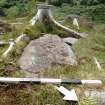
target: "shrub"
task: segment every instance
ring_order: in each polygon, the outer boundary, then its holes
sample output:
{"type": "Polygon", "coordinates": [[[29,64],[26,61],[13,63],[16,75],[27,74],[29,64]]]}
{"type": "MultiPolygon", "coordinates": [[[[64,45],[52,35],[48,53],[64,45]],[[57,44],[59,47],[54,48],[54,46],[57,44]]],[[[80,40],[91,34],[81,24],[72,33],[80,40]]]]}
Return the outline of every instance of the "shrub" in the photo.
{"type": "Polygon", "coordinates": [[[14,6],[10,8],[6,11],[7,18],[12,18],[16,17],[19,13],[19,10],[17,6],[14,6]]]}

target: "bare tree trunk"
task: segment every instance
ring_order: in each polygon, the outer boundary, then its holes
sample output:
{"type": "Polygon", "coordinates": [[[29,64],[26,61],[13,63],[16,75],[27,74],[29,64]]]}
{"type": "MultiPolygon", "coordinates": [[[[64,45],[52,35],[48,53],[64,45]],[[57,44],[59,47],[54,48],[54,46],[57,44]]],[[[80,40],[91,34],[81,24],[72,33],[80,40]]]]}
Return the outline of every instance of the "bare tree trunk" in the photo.
{"type": "Polygon", "coordinates": [[[52,5],[38,4],[37,3],[37,8],[38,10],[36,16],[33,17],[30,22],[31,22],[31,25],[34,26],[35,25],[37,21],[45,22],[48,21],[46,22],[51,22],[56,25],[56,26],[69,33],[71,37],[77,38],[78,39],[84,36],[83,35],[83,34],[77,32],[64,26],[59,23],[53,18],[52,9],[52,5]]]}

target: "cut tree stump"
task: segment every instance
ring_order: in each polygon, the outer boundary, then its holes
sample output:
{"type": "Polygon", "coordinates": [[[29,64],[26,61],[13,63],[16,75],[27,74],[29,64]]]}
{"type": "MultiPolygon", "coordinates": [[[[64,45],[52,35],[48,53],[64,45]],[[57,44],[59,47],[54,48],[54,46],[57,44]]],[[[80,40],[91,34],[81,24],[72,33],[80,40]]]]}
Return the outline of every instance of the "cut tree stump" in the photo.
{"type": "Polygon", "coordinates": [[[36,16],[33,17],[30,22],[31,22],[31,25],[34,26],[38,20],[39,21],[44,23],[48,22],[47,23],[49,22],[49,24],[52,23],[55,25],[68,33],[69,33],[70,36],[75,38],[78,39],[86,36],[83,35],[85,34],[79,33],[73,30],[62,25],[55,20],[53,16],[52,11],[53,6],[51,5],[41,4],[37,4],[37,12],[36,16]]]}

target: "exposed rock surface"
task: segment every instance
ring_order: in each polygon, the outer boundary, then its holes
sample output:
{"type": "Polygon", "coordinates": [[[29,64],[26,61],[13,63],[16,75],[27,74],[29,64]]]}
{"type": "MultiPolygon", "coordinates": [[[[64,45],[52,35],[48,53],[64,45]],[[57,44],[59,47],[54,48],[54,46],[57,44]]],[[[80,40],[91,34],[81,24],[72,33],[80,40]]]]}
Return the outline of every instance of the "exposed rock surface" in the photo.
{"type": "Polygon", "coordinates": [[[47,35],[49,34],[45,35],[44,36],[30,42],[28,46],[25,48],[23,53],[20,59],[19,60],[19,64],[22,70],[27,70],[25,71],[33,72],[33,73],[38,71],[42,69],[44,69],[52,66],[53,65],[59,64],[62,65],[75,65],[77,64],[76,57],[71,47],[64,42],[59,36],[55,35],[47,35]]]}
{"type": "Polygon", "coordinates": [[[69,21],[74,19],[75,18],[79,19],[80,16],[76,15],[67,15],[64,20],[69,21]]]}
{"type": "Polygon", "coordinates": [[[105,105],[105,91],[102,92],[98,91],[86,91],[85,94],[87,97],[90,97],[94,99],[95,100],[96,100],[97,105],[105,105]]]}
{"type": "Polygon", "coordinates": [[[78,40],[79,39],[68,37],[70,38],[63,38],[63,41],[66,43],[70,45],[75,44],[78,40]]]}

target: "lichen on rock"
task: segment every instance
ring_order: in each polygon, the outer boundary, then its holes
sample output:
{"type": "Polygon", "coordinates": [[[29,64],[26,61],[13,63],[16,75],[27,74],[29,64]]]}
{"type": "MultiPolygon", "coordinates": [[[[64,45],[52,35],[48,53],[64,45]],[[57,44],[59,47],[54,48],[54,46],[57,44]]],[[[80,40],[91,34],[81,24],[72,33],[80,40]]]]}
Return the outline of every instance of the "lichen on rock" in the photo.
{"type": "Polygon", "coordinates": [[[72,46],[70,46],[63,41],[63,38],[62,40],[59,36],[55,35],[52,35],[49,34],[45,35],[41,37],[30,42],[28,46],[25,48],[23,53],[19,60],[19,64],[22,70],[25,70],[31,72],[36,72],[43,69],[50,67],[53,65],[75,65],[77,64],[76,57],[71,47],[72,46]]]}

